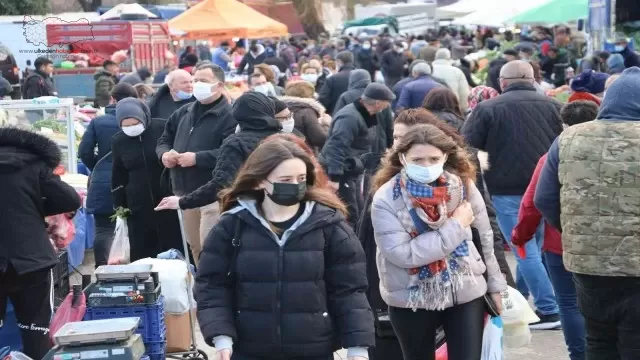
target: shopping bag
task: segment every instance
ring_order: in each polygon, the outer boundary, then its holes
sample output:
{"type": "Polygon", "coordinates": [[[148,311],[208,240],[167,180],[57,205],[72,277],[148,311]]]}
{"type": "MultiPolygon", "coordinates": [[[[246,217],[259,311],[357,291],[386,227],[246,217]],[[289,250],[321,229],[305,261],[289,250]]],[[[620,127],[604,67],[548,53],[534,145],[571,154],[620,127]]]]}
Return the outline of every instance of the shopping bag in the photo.
{"type": "Polygon", "coordinates": [[[86,298],[84,292],[81,290],[75,294],[71,292],[67,295],[62,303],[55,313],[49,327],[49,336],[52,343],[54,343],[54,336],[58,330],[68,323],[82,321],[86,312],[86,298]]]}
{"type": "Polygon", "coordinates": [[[108,261],[108,265],[127,264],[130,262],[130,245],[128,235],[128,229],[127,224],[125,219],[121,217],[117,217],[116,221],[115,234],[113,242],[110,251],[108,261]]]}
{"type": "Polygon", "coordinates": [[[448,355],[447,344],[445,343],[436,350],[436,355],[435,359],[438,360],[448,360],[448,355]]]}
{"type": "Polygon", "coordinates": [[[506,291],[502,292],[502,300],[503,310],[501,314],[504,326],[504,331],[503,338],[505,348],[521,348],[529,345],[531,340],[531,333],[529,328],[529,324],[539,321],[538,317],[532,309],[526,299],[522,296],[520,292],[509,286],[506,291]]]}
{"type": "Polygon", "coordinates": [[[76,232],[74,224],[68,214],[59,214],[57,215],[50,216],[45,219],[47,223],[47,231],[52,242],[57,249],[65,249],[73,240],[76,232]]]}
{"type": "Polygon", "coordinates": [[[503,354],[503,322],[500,316],[496,317],[491,317],[486,323],[484,328],[483,337],[481,360],[503,360],[504,355],[503,354]]]}

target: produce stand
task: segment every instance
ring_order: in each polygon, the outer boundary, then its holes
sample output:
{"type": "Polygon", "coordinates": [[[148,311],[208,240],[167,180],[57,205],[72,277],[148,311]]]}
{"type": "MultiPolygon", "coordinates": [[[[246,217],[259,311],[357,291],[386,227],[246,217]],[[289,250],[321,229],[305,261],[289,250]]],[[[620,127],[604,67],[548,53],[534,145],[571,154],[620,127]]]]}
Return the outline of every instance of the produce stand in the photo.
{"type": "Polygon", "coordinates": [[[0,111],[6,112],[6,118],[5,123],[1,123],[0,126],[5,126],[7,125],[33,129],[49,138],[58,144],[62,152],[62,163],[67,173],[77,173],[77,165],[76,142],[79,138],[76,135],[75,127],[73,118],[75,109],[73,99],[67,98],[37,98],[28,100],[0,100],[0,111]]]}

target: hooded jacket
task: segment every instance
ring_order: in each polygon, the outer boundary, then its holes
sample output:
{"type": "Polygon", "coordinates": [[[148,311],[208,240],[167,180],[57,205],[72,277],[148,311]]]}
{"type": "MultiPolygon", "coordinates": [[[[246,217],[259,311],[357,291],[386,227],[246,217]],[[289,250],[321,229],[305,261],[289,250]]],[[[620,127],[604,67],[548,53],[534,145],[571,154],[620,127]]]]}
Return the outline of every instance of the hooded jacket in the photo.
{"type": "Polygon", "coordinates": [[[232,113],[232,107],[223,95],[212,106],[211,108],[198,117],[201,113],[198,109],[203,106],[200,102],[196,101],[183,106],[172,114],[166,124],[163,134],[158,140],[156,151],[157,156],[160,161],[165,153],[174,150],[179,153],[192,152],[196,153],[196,164],[192,167],[175,167],[170,170],[173,193],[177,195],[186,195],[207,183],[211,178],[211,173],[216,166],[220,147],[225,139],[234,132],[237,123],[232,113]]]}
{"type": "Polygon", "coordinates": [[[370,73],[368,71],[361,69],[352,70],[349,76],[348,90],[340,95],[335,105],[334,112],[335,114],[340,110],[347,105],[352,103],[359,99],[363,94],[365,89],[372,81],[370,73]]]}
{"type": "Polygon", "coordinates": [[[115,207],[121,207],[131,209],[131,214],[127,219],[131,261],[147,257],[156,257],[158,253],[181,246],[181,236],[176,214],[173,210],[153,211],[164,197],[172,195],[168,182],[164,180],[163,174],[165,169],[156,156],[155,151],[158,139],[164,131],[166,121],[162,119],[151,119],[148,106],[136,98],[125,98],[116,104],[116,120],[119,125],[124,118],[136,118],[144,125],[145,129],[141,136],[131,137],[121,131],[114,135],[112,142],[112,194],[115,207]]]}
{"type": "Polygon", "coordinates": [[[91,172],[90,183],[87,196],[86,204],[87,212],[91,214],[106,215],[112,215],[114,212],[113,203],[111,195],[111,178],[112,168],[111,141],[114,135],[120,131],[120,127],[116,119],[116,105],[108,105],[105,109],[105,115],[94,118],[89,124],[83,136],[78,149],[78,156],[91,172]],[[96,146],[98,150],[96,154],[95,150],[96,146]]]}
{"type": "Polygon", "coordinates": [[[110,94],[112,90],[118,82],[118,78],[105,69],[100,69],[94,74],[95,86],[95,105],[98,107],[104,107],[108,105],[110,101],[110,94]]]}
{"type": "Polygon", "coordinates": [[[11,267],[20,275],[53,267],[58,261],[55,251],[49,239],[45,217],[74,211],[81,206],[80,198],[72,187],[62,181],[59,176],[54,175],[53,170],[61,163],[62,155],[56,143],[46,137],[30,131],[9,127],[0,127],[0,198],[2,202],[0,209],[0,268],[0,274],[11,267]]]}
{"type": "Polygon", "coordinates": [[[258,92],[247,92],[237,99],[233,107],[233,115],[240,127],[240,132],[232,134],[222,144],[217,153],[217,159],[213,173],[213,178],[196,190],[181,198],[179,203],[181,209],[190,209],[207,205],[217,201],[219,191],[231,185],[239,170],[250,154],[260,143],[265,138],[282,130],[282,126],[275,118],[275,103],[268,97],[258,92]]]}
{"type": "Polygon", "coordinates": [[[325,115],[325,108],[317,101],[313,99],[285,96],[280,98],[287,106],[294,116],[295,125],[295,129],[303,135],[308,145],[313,149],[321,149],[327,138],[327,133],[320,124],[320,118],[325,115]]]}
{"type": "Polygon", "coordinates": [[[254,357],[311,358],[327,356],[340,347],[349,348],[349,356],[360,356],[364,347],[375,346],[373,316],[365,295],[367,284],[364,252],[342,214],[324,205],[312,202],[302,203],[305,208],[303,213],[294,224],[279,237],[272,231],[267,222],[258,212],[255,200],[238,201],[238,206],[224,213],[205,241],[194,290],[198,306],[197,316],[205,341],[219,349],[230,348],[233,340],[234,353],[254,357]],[[232,251],[232,239],[236,239],[237,249],[232,251]]]}
{"type": "Polygon", "coordinates": [[[191,97],[188,99],[175,101],[170,92],[168,84],[164,84],[158,89],[148,101],[147,105],[149,106],[151,113],[151,117],[154,118],[169,119],[172,114],[184,105],[189,104],[195,101],[195,97],[191,97]]]}
{"type": "Polygon", "coordinates": [[[254,66],[263,63],[267,59],[267,54],[263,45],[258,44],[258,53],[254,55],[251,51],[247,51],[238,67],[237,74],[240,75],[244,72],[245,68],[248,68],[246,73],[250,75],[253,74],[254,66]]]}
{"type": "Polygon", "coordinates": [[[636,97],[628,95],[637,91],[640,77],[640,69],[634,67],[626,70],[609,88],[600,108],[598,119],[569,127],[551,145],[535,191],[534,202],[547,222],[562,232],[563,258],[566,269],[574,273],[598,276],[640,277],[640,242],[636,233],[635,221],[640,217],[640,209],[636,195],[640,190],[634,176],[639,172],[640,142],[637,135],[640,131],[640,102],[636,97]]]}
{"type": "Polygon", "coordinates": [[[40,71],[36,70],[37,71],[30,71],[24,82],[23,99],[31,99],[40,97],[45,96],[57,96],[57,92],[52,78],[51,76],[40,71]]]}

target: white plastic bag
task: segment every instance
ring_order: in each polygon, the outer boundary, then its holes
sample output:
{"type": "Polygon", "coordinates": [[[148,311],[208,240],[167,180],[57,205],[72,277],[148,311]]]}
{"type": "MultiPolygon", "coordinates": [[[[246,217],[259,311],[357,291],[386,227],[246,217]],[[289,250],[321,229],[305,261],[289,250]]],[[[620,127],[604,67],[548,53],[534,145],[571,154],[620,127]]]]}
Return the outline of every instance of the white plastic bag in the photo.
{"type": "Polygon", "coordinates": [[[108,265],[127,264],[130,262],[130,245],[128,235],[128,229],[127,224],[125,219],[121,217],[117,217],[116,221],[116,225],[114,234],[114,239],[110,251],[108,261],[108,265]]]}
{"type": "Polygon", "coordinates": [[[515,289],[508,287],[508,289],[501,294],[502,298],[503,310],[501,315],[504,325],[504,344],[506,348],[521,348],[529,345],[531,340],[531,333],[529,328],[529,324],[539,321],[538,317],[529,305],[526,299],[515,289]]]}
{"type": "Polygon", "coordinates": [[[376,71],[374,75],[374,82],[379,83],[385,84],[385,81],[384,77],[381,71],[376,71]]]}
{"type": "MultiPolygon", "coordinates": [[[[194,280],[191,274],[187,269],[186,263],[182,260],[172,259],[165,259],[145,258],[134,262],[134,264],[152,264],[152,272],[158,272],[159,281],[161,285],[164,302],[164,312],[174,314],[182,314],[187,312],[189,308],[188,283],[193,287],[194,280]],[[191,276],[190,280],[187,276],[191,276]]],[[[192,296],[191,303],[194,308],[196,303],[192,296]]]]}
{"type": "Polygon", "coordinates": [[[503,360],[504,357],[503,352],[503,346],[502,342],[503,338],[503,322],[500,316],[496,317],[490,317],[486,323],[484,328],[483,337],[481,360],[503,360]]]}

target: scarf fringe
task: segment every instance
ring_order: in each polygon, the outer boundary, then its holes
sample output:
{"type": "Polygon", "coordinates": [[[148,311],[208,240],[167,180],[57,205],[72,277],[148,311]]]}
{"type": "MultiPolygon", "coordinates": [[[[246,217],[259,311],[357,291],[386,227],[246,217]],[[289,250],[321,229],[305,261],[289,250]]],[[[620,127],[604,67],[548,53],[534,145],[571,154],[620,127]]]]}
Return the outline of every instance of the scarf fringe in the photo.
{"type": "Polygon", "coordinates": [[[444,282],[441,278],[442,274],[423,280],[416,279],[412,281],[413,285],[409,290],[409,297],[407,307],[415,311],[418,309],[433,310],[440,311],[445,310],[448,304],[453,302],[452,296],[454,292],[461,290],[464,286],[464,280],[466,276],[471,279],[472,284],[478,283],[471,272],[469,266],[466,264],[455,271],[449,270],[449,280],[444,282]]]}

